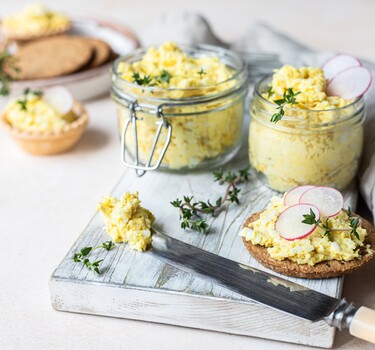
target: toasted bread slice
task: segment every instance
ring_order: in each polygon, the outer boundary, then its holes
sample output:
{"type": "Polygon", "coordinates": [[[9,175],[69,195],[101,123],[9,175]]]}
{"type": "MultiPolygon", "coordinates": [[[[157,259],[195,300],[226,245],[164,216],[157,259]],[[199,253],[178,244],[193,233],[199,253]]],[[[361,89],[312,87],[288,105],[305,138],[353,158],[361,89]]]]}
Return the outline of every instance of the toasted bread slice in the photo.
{"type": "MultiPolygon", "coordinates": [[[[243,241],[246,247],[252,256],[264,266],[277,272],[285,275],[294,277],[316,279],[337,277],[355,271],[374,258],[375,254],[368,254],[366,250],[361,251],[361,257],[350,261],[344,261],[334,260],[321,262],[312,266],[305,264],[299,264],[288,259],[283,260],[281,261],[273,259],[268,252],[266,247],[259,245],[255,245],[248,241],[247,242],[243,236],[243,241]]],[[[375,250],[375,228],[367,221],[361,218],[362,222],[361,226],[366,229],[368,235],[364,244],[370,244],[372,250],[375,250]]],[[[256,221],[260,215],[260,211],[251,215],[244,223],[243,227],[247,227],[252,222],[256,221]]]]}

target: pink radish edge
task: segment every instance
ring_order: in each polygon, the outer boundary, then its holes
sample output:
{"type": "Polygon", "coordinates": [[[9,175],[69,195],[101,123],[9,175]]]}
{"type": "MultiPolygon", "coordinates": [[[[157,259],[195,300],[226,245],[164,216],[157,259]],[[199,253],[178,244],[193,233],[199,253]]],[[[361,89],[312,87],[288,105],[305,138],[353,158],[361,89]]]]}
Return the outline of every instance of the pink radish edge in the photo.
{"type": "MultiPolygon", "coordinates": [[[[331,189],[339,193],[341,198],[341,202],[342,204],[340,210],[336,213],[332,215],[328,216],[328,218],[336,215],[340,212],[342,208],[344,203],[344,199],[342,193],[338,190],[335,188],[327,186],[317,186],[315,187],[310,189],[305,192],[301,195],[300,199],[301,200],[302,195],[303,195],[312,190],[314,190],[318,188],[324,188],[331,189]]],[[[313,206],[316,207],[316,205],[311,203],[306,202],[302,202],[300,201],[299,204],[308,204],[313,206]]],[[[320,215],[320,211],[318,207],[318,209],[320,215]]]]}
{"type": "MultiPolygon", "coordinates": [[[[363,65],[361,61],[356,57],[351,55],[351,54],[340,52],[341,53],[337,53],[333,56],[327,60],[321,65],[321,68],[324,72],[324,67],[333,60],[337,58],[339,56],[343,55],[352,57],[355,61],[356,60],[359,65],[357,66],[349,67],[343,70],[345,70],[349,68],[358,67],[362,67],[363,65]]],[[[329,82],[335,77],[335,76],[328,80],[330,81],[329,82]]],[[[342,71],[338,73],[336,74],[338,74],[342,72],[342,71]]]]}
{"type": "MultiPolygon", "coordinates": [[[[293,188],[288,191],[287,192],[284,197],[283,202],[284,206],[286,206],[287,205],[286,200],[288,195],[293,192],[297,189],[301,187],[307,187],[311,186],[312,187],[308,189],[300,194],[300,196],[298,200],[300,199],[300,198],[302,195],[303,194],[307,191],[311,189],[317,187],[313,185],[299,185],[293,188]]],[[[300,204],[299,200],[298,202],[298,203],[295,204],[300,204]]]]}
{"type": "MultiPolygon", "coordinates": [[[[302,239],[305,238],[313,233],[317,227],[318,226],[313,226],[313,228],[307,233],[302,236],[301,236],[294,238],[287,238],[281,235],[276,226],[277,226],[277,222],[276,220],[274,227],[275,231],[279,233],[280,237],[284,239],[289,241],[293,241],[298,239],[302,239]]],[[[318,213],[318,215],[315,220],[319,220],[320,218],[320,212],[318,208],[314,205],[309,203],[299,203],[288,207],[281,212],[279,216],[280,217],[286,210],[287,212],[290,208],[303,204],[305,204],[315,208],[318,213]]],[[[303,218],[303,216],[301,219],[301,223],[303,218]]],[[[310,213],[305,213],[308,214],[310,213]]]]}
{"type": "MultiPolygon", "coordinates": [[[[371,87],[373,79],[371,71],[368,68],[361,65],[362,66],[350,67],[342,71],[332,78],[327,85],[327,90],[328,88],[328,86],[340,75],[349,70],[354,69],[361,67],[369,72],[370,78],[368,86],[365,89],[362,93],[354,97],[353,98],[353,99],[357,99],[364,95],[369,89],[371,87]]],[[[331,95],[334,96],[336,95],[331,95]]],[[[330,96],[329,94],[328,96],[330,96]]]]}

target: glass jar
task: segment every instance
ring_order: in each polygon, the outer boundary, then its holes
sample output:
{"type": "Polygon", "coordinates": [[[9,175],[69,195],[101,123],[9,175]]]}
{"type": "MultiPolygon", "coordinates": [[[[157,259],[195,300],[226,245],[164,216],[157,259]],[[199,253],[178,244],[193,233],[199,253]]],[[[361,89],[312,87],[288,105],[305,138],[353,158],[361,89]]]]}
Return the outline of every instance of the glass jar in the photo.
{"type": "Polygon", "coordinates": [[[271,188],[278,191],[286,191],[296,186],[306,184],[328,186],[343,189],[351,182],[357,173],[363,146],[363,124],[365,117],[364,99],[360,98],[345,107],[326,110],[306,110],[284,107],[285,115],[282,120],[276,123],[270,122],[271,117],[276,111],[277,105],[265,99],[262,95],[268,90],[272,77],[268,76],[263,79],[255,86],[253,98],[250,108],[251,119],[249,137],[249,153],[251,165],[258,171],[264,174],[271,188]]]}
{"type": "Polygon", "coordinates": [[[159,167],[171,170],[185,170],[197,168],[217,167],[227,162],[235,156],[241,145],[241,132],[244,116],[244,102],[248,87],[246,67],[242,60],[236,54],[224,49],[206,45],[192,47],[179,47],[190,56],[197,57],[217,57],[234,72],[230,79],[214,85],[181,89],[173,88],[162,88],[155,86],[140,86],[122,79],[117,67],[123,61],[130,63],[141,60],[147,50],[141,49],[119,59],[114,63],[112,73],[112,96],[117,106],[118,126],[122,141],[122,160],[125,165],[136,169],[138,174],[142,175],[146,170],[153,170],[159,167]],[[126,151],[130,154],[132,160],[127,160],[126,151]]]}

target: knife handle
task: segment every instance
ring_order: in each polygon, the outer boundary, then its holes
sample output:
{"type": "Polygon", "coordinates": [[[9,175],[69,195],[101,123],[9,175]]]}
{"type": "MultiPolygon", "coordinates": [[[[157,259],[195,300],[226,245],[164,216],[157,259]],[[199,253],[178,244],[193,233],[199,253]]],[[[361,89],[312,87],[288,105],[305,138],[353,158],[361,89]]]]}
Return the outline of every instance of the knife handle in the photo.
{"type": "Polygon", "coordinates": [[[350,325],[349,330],[350,334],[356,337],[367,341],[375,344],[375,310],[362,306],[357,310],[352,319],[350,325]]]}

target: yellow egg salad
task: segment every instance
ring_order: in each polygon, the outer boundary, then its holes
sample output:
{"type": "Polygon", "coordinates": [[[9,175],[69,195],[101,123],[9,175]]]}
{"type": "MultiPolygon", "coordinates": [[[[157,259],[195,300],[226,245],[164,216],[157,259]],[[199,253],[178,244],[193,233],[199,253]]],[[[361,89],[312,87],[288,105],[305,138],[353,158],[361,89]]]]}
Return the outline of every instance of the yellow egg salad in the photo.
{"type": "Polygon", "coordinates": [[[132,193],[126,192],[119,198],[109,196],[103,199],[98,205],[97,209],[102,213],[106,226],[106,230],[108,234],[114,242],[121,242],[128,243],[131,248],[139,251],[143,251],[150,247],[152,240],[151,226],[155,220],[155,218],[151,212],[140,205],[140,201],[137,192],[132,193]]]}
{"type": "MultiPolygon", "coordinates": [[[[154,106],[165,103],[174,105],[165,108],[164,112],[173,129],[172,138],[163,161],[162,165],[171,169],[193,168],[210,159],[222,156],[239,146],[243,116],[243,108],[244,92],[230,95],[210,101],[212,97],[222,94],[232,88],[236,83],[232,78],[236,72],[224,63],[218,56],[203,54],[191,55],[172,42],[168,42],[158,47],[151,47],[139,61],[123,61],[118,64],[117,73],[122,79],[131,84],[123,87],[125,93],[130,94],[140,102],[154,106]],[[195,99],[200,103],[194,104],[195,99]],[[187,100],[190,104],[184,104],[187,100]],[[172,118],[167,116],[173,114],[172,118]]],[[[155,114],[145,113],[141,111],[136,111],[140,121],[137,123],[139,154],[143,162],[147,160],[152,146],[157,128],[155,114]]],[[[119,126],[121,131],[125,121],[130,115],[129,110],[118,104],[119,126]]],[[[157,144],[154,159],[158,158],[163,148],[168,133],[163,128],[161,136],[157,144]]],[[[134,155],[134,139],[131,127],[127,135],[128,147],[134,155]]]]}
{"type": "MultiPolygon", "coordinates": [[[[233,74],[233,70],[220,61],[219,57],[194,57],[190,56],[179,48],[176,43],[171,42],[167,42],[158,48],[150,47],[141,60],[132,63],[126,62],[120,62],[117,69],[123,79],[127,81],[136,83],[147,86],[153,86],[165,88],[183,89],[215,85],[231,78],[233,74]]],[[[190,95],[193,91],[183,91],[179,97],[183,97],[184,94],[190,95]]]]}
{"type": "Polygon", "coordinates": [[[47,34],[50,32],[56,32],[67,29],[70,25],[70,20],[65,16],[59,13],[50,11],[41,3],[34,3],[29,5],[22,11],[13,15],[4,18],[2,25],[5,31],[11,35],[28,36],[30,35],[35,36],[47,34]]]}
{"type": "Polygon", "coordinates": [[[55,132],[61,131],[65,126],[75,120],[77,118],[72,111],[64,115],[59,112],[54,107],[43,100],[43,93],[40,91],[27,91],[22,98],[11,100],[6,106],[3,113],[5,119],[12,127],[22,131],[30,132],[34,133],[55,132]]]}
{"type": "Polygon", "coordinates": [[[275,72],[269,84],[265,86],[260,84],[254,95],[250,110],[252,118],[249,135],[249,148],[250,162],[254,168],[265,175],[271,188],[280,191],[286,191],[298,185],[308,184],[330,186],[343,189],[350,183],[356,174],[358,167],[363,145],[363,125],[364,115],[363,100],[349,101],[336,96],[327,96],[326,91],[327,81],[321,68],[313,67],[300,67],[285,66],[275,72]],[[291,88],[295,96],[295,104],[284,106],[285,115],[276,123],[271,121],[272,116],[279,111],[278,106],[274,101],[282,100],[291,88]]]}
{"type": "MultiPolygon", "coordinates": [[[[365,245],[364,241],[367,235],[366,229],[359,227],[357,231],[359,239],[349,233],[351,231],[331,231],[330,236],[331,240],[326,236],[323,228],[318,227],[307,237],[290,241],[282,238],[275,228],[276,221],[285,208],[284,201],[281,197],[274,196],[265,210],[260,215],[259,219],[251,223],[240,231],[240,235],[255,245],[260,245],[266,247],[268,252],[273,259],[281,261],[281,260],[288,259],[299,264],[315,265],[319,262],[333,260],[349,261],[360,257],[360,249],[366,249],[369,254],[373,253],[369,245],[365,245]]],[[[350,229],[350,218],[346,212],[342,210],[337,215],[329,218],[329,224],[331,229],[350,229]]]]}

